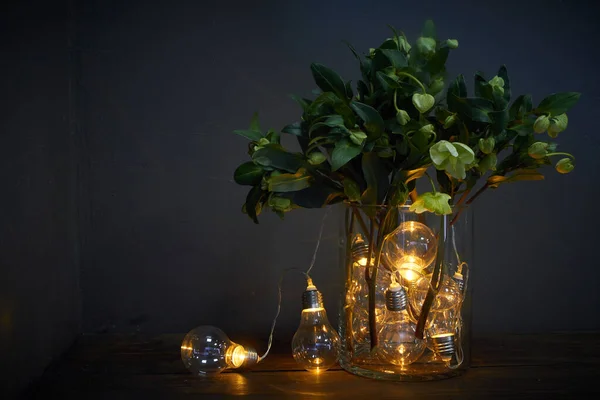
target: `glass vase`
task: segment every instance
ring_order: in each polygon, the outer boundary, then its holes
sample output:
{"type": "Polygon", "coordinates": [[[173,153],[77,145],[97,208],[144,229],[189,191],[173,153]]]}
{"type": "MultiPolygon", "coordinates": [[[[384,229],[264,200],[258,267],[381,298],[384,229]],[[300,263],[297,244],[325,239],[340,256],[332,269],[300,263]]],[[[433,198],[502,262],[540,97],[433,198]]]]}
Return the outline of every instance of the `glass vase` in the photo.
{"type": "Polygon", "coordinates": [[[415,381],[443,379],[461,374],[468,368],[470,360],[470,337],[472,250],[473,226],[470,209],[456,210],[451,215],[440,216],[430,213],[416,214],[407,207],[365,206],[346,204],[342,229],[341,252],[342,275],[345,283],[340,303],[339,330],[342,343],[340,361],[342,368],[356,375],[384,380],[415,381]]]}

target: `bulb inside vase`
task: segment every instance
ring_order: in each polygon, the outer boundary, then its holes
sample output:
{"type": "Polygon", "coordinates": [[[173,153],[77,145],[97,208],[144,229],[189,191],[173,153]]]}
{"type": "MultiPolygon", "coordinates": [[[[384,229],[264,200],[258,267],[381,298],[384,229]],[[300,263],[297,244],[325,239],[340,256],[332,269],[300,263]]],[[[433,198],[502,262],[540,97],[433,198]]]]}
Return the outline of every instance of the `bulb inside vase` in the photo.
{"type": "Polygon", "coordinates": [[[432,230],[422,223],[415,221],[406,221],[399,225],[393,232],[386,236],[382,250],[382,255],[387,264],[396,269],[402,269],[420,271],[429,266],[434,260],[436,256],[437,246],[437,240],[432,230]]]}

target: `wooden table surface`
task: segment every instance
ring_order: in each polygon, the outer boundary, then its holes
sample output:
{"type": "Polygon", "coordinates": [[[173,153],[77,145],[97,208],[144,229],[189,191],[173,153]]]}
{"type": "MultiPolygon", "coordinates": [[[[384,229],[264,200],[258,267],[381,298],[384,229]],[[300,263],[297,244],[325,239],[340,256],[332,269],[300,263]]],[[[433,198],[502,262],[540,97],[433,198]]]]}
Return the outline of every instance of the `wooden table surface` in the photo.
{"type": "Polygon", "coordinates": [[[481,338],[473,342],[472,368],[463,376],[432,382],[383,382],[355,376],[337,368],[316,376],[302,370],[294,363],[290,352],[275,353],[246,373],[223,373],[211,379],[194,377],[187,372],[180,359],[179,348],[183,335],[164,335],[153,337],[110,335],[83,336],[64,358],[50,367],[41,379],[24,396],[33,399],[132,399],[227,398],[242,395],[257,399],[272,398],[369,398],[434,398],[438,399],[465,398],[480,399],[493,398],[596,398],[600,393],[600,333],[544,335],[507,335],[481,338]]]}

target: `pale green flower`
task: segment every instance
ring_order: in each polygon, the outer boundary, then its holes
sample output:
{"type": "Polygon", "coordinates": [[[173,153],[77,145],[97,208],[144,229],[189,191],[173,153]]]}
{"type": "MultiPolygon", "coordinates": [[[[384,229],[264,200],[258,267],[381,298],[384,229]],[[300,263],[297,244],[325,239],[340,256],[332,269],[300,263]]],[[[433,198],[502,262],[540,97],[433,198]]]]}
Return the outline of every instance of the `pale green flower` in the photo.
{"type": "Polygon", "coordinates": [[[444,170],[457,179],[464,179],[466,176],[466,166],[470,165],[474,160],[474,153],[471,148],[464,144],[459,142],[451,143],[445,140],[441,140],[430,148],[430,157],[435,167],[439,170],[444,170]]]}
{"type": "Polygon", "coordinates": [[[443,193],[438,192],[434,193],[432,192],[428,192],[420,195],[410,207],[410,211],[418,214],[422,213],[426,211],[432,212],[438,215],[445,215],[453,213],[449,204],[450,195],[443,193]]]}

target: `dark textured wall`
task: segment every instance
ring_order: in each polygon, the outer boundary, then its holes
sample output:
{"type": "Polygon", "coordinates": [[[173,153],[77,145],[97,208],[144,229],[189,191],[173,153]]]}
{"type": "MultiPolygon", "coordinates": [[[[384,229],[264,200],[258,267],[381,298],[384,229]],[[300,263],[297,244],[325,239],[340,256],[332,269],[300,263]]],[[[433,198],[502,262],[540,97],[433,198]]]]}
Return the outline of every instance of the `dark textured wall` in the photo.
{"type": "Polygon", "coordinates": [[[49,5],[45,2],[23,1],[3,3],[0,7],[0,179],[2,189],[0,204],[0,398],[8,398],[42,373],[45,367],[71,344],[80,329],[81,317],[77,245],[75,166],[69,122],[69,80],[70,68],[68,46],[69,31],[68,18],[69,11],[65,1],[49,5]]]}
{"type": "MultiPolygon", "coordinates": [[[[546,181],[510,185],[484,195],[476,202],[476,255],[474,285],[474,333],[497,331],[521,332],[599,329],[600,316],[594,311],[600,304],[596,283],[600,277],[595,249],[599,238],[595,195],[600,171],[600,136],[596,134],[599,83],[593,48],[600,37],[597,24],[598,8],[583,1],[410,1],[305,1],[223,2],[157,2],[86,1],[81,13],[83,129],[89,144],[89,222],[82,274],[85,331],[97,332],[129,331],[182,332],[204,323],[216,324],[234,336],[246,333],[262,338],[268,331],[276,300],[276,285],[282,269],[308,266],[323,211],[294,210],[283,223],[273,215],[265,215],[257,227],[239,211],[247,190],[230,181],[234,168],[246,158],[246,141],[230,131],[246,127],[252,113],[259,110],[264,126],[278,129],[300,117],[299,108],[286,96],[291,93],[308,95],[314,86],[308,64],[317,60],[339,71],[344,77],[356,78],[357,64],[341,40],[346,39],[365,52],[390,34],[385,24],[391,23],[415,39],[425,18],[434,18],[440,36],[459,39],[461,45],[448,59],[449,76],[463,73],[468,77],[480,69],[491,77],[502,63],[507,64],[515,93],[532,93],[536,102],[552,91],[582,91],[582,100],[570,114],[569,130],[559,138],[561,149],[577,155],[577,170],[567,177],[548,169],[546,181]]],[[[338,214],[331,214],[313,277],[324,293],[331,318],[335,321],[336,297],[340,288],[337,262],[338,214]]],[[[280,340],[289,340],[299,320],[301,275],[290,275],[284,282],[284,304],[278,332],[280,340]]]]}

